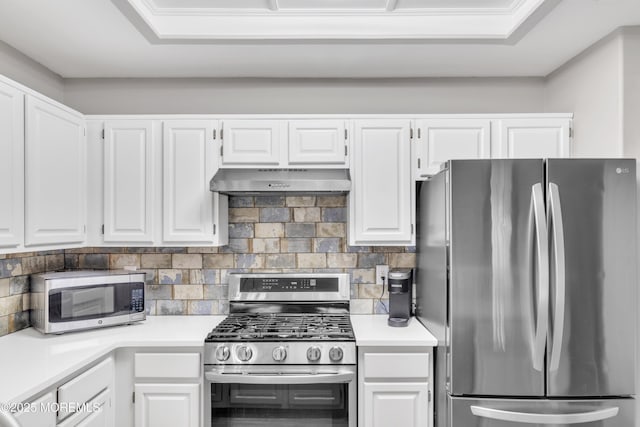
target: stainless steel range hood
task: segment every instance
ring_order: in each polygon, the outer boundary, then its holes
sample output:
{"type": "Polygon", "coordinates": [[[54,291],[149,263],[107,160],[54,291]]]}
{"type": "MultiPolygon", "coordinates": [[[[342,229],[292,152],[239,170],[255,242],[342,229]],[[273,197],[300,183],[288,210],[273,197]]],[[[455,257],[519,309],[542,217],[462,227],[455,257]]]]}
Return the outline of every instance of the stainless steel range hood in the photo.
{"type": "Polygon", "coordinates": [[[310,193],[339,194],[348,192],[351,187],[349,169],[220,169],[210,181],[210,191],[233,195],[249,195],[267,193],[272,194],[276,193],[299,194],[310,193]]]}

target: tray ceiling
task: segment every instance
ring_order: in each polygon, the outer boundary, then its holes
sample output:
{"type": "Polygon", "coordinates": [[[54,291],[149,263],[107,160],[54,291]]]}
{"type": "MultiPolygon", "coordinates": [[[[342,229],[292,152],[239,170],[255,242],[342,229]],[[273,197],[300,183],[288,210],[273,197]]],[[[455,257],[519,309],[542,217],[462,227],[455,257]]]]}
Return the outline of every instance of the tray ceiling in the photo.
{"type": "Polygon", "coordinates": [[[142,19],[157,38],[162,40],[207,39],[287,39],[291,40],[322,39],[490,39],[504,40],[508,38],[544,4],[555,4],[560,0],[127,0],[131,7],[142,19]]]}
{"type": "MultiPolygon", "coordinates": [[[[65,78],[226,78],[245,77],[268,78],[391,78],[545,76],[579,53],[621,26],[640,25],[640,0],[565,0],[543,3],[509,38],[479,39],[468,35],[460,39],[438,37],[420,38],[322,39],[214,38],[196,33],[186,39],[159,38],[126,0],[0,0],[0,40],[28,56],[65,78]]],[[[488,9],[509,9],[525,4],[511,0],[397,0],[396,8],[418,1],[422,6],[440,7],[438,21],[444,20],[442,6],[449,8],[451,20],[462,19],[460,14],[482,3],[488,9]]],[[[157,8],[174,9],[176,5],[190,9],[255,1],[264,6],[267,0],[154,0],[157,8]]],[[[382,21],[387,15],[400,16],[400,12],[380,12],[370,12],[382,21]]],[[[295,0],[278,0],[278,6],[297,4],[295,0]]],[[[362,28],[373,32],[376,28],[362,19],[362,28]]],[[[324,0],[321,5],[347,4],[337,0],[324,0]]],[[[262,10],[259,18],[264,21],[273,13],[262,10]]],[[[0,54],[7,50],[0,42],[0,54]]],[[[296,12],[281,12],[284,17],[296,12]]],[[[498,13],[488,15],[499,20],[498,13]]],[[[508,27],[499,27],[508,35],[508,27]]],[[[241,14],[242,19],[248,19],[249,14],[241,14]]],[[[330,13],[313,12],[319,16],[330,13]]],[[[7,69],[12,67],[10,56],[7,69]]],[[[346,12],[342,18],[351,19],[346,12]]],[[[310,23],[303,19],[299,25],[310,23]]],[[[408,16],[420,20],[421,16],[408,16]]]]}

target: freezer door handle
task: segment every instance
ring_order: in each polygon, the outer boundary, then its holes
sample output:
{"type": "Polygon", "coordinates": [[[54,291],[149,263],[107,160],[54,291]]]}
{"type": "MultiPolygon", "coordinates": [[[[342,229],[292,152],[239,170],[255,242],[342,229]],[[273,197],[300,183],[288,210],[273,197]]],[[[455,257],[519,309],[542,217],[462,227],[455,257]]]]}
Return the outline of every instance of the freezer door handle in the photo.
{"type": "Polygon", "coordinates": [[[549,213],[550,211],[549,225],[552,230],[552,245],[554,253],[555,299],[555,305],[553,313],[553,322],[551,330],[553,336],[550,340],[551,346],[550,371],[558,371],[562,346],[564,327],[565,305],[565,257],[564,236],[561,205],[558,186],[553,183],[549,183],[549,213]]]}
{"type": "Polygon", "coordinates": [[[572,413],[560,413],[556,414],[550,413],[535,413],[510,411],[479,406],[471,406],[470,409],[474,416],[485,418],[518,423],[535,424],[574,424],[599,421],[615,417],[620,409],[617,407],[606,408],[588,412],[572,413]]]}
{"type": "Polygon", "coordinates": [[[536,249],[538,287],[537,304],[536,326],[533,349],[533,368],[538,371],[542,371],[544,367],[545,348],[548,331],[549,282],[549,268],[548,235],[543,192],[541,183],[537,183],[532,186],[531,203],[531,207],[533,214],[535,233],[534,237],[536,249]]]}

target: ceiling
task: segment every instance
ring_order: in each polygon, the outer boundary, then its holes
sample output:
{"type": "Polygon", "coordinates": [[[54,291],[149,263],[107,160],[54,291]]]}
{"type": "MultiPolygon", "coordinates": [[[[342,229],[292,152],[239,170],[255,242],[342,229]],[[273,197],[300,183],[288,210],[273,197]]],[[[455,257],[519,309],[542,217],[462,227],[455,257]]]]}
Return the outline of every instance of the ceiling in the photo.
{"type": "Polygon", "coordinates": [[[0,39],[65,78],[250,77],[303,78],[343,78],[513,76],[545,76],[586,48],[621,26],[640,25],[640,1],[635,0],[91,0],[1,0],[0,5],[0,39]],[[243,33],[235,28],[236,36],[227,37],[217,29],[201,31],[194,37],[195,27],[206,28],[199,20],[235,16],[239,24],[260,16],[264,30],[275,15],[295,21],[297,31],[251,34],[255,25],[247,25],[243,33]],[[431,22],[421,34],[387,31],[379,20],[382,16],[431,22]],[[312,33],[308,31],[328,16],[333,20],[350,19],[368,28],[365,38],[339,32],[347,27],[326,25],[312,33]],[[157,22],[135,7],[144,4],[162,19],[157,22]],[[483,25],[489,15],[496,25],[483,25]],[[180,23],[166,24],[177,17],[180,23]]]}

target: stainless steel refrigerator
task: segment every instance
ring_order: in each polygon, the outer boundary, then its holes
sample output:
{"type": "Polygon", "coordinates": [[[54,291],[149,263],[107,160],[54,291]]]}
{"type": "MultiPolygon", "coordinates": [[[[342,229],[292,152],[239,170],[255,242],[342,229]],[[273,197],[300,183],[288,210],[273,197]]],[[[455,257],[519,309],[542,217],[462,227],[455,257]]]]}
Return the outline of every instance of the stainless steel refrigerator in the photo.
{"type": "Polygon", "coordinates": [[[438,338],[435,381],[437,427],[563,426],[569,424],[585,427],[631,427],[635,425],[636,269],[636,182],[635,159],[527,159],[523,160],[455,160],[419,187],[418,235],[416,281],[416,315],[438,338]]]}

